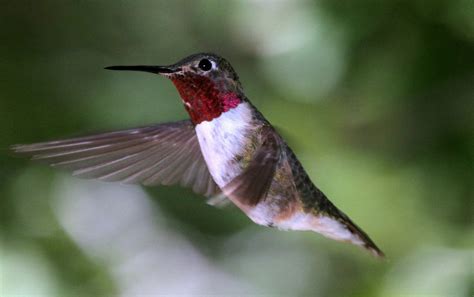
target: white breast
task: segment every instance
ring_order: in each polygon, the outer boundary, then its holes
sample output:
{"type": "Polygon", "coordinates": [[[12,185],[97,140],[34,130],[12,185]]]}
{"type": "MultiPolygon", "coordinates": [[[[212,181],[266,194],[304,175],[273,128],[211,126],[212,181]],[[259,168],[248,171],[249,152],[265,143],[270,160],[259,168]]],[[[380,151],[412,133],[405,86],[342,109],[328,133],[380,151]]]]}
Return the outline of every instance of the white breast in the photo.
{"type": "Polygon", "coordinates": [[[239,103],[238,106],[222,114],[211,121],[205,121],[197,124],[195,128],[203,156],[208,166],[210,173],[218,186],[223,187],[231,180],[241,172],[240,167],[232,161],[235,156],[242,153],[246,139],[246,134],[250,131],[252,118],[251,108],[248,103],[239,103]]]}

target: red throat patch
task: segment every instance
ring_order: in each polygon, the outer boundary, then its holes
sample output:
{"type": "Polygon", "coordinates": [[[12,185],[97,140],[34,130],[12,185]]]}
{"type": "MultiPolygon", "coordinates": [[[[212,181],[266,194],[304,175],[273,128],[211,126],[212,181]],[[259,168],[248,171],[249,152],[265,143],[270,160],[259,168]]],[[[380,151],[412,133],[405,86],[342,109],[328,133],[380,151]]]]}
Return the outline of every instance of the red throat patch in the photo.
{"type": "Polygon", "coordinates": [[[197,75],[178,75],[170,78],[176,87],[182,99],[186,109],[189,114],[191,119],[194,124],[198,124],[204,121],[210,121],[220,116],[224,112],[236,107],[242,101],[235,92],[224,92],[220,91],[214,82],[210,79],[206,77],[197,75]]]}

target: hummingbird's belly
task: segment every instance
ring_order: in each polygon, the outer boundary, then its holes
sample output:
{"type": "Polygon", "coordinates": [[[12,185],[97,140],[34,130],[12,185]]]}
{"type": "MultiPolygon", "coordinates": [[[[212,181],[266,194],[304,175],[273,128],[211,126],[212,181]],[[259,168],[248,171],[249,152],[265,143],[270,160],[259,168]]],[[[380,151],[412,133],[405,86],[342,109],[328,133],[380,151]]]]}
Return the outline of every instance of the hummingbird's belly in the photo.
{"type": "Polygon", "coordinates": [[[252,114],[249,104],[244,102],[239,104],[236,108],[231,109],[211,121],[204,121],[196,125],[195,129],[203,156],[208,167],[209,171],[217,185],[222,188],[234,178],[243,171],[241,165],[237,160],[244,154],[249,134],[252,128],[252,114]]]}
{"type": "Polygon", "coordinates": [[[355,234],[349,231],[342,223],[335,219],[327,216],[304,212],[302,209],[284,210],[277,207],[272,207],[271,199],[270,201],[259,204],[252,209],[246,212],[249,218],[254,222],[260,225],[275,227],[281,230],[310,231],[314,231],[334,240],[350,242],[357,245],[362,245],[364,242],[355,234]]]}

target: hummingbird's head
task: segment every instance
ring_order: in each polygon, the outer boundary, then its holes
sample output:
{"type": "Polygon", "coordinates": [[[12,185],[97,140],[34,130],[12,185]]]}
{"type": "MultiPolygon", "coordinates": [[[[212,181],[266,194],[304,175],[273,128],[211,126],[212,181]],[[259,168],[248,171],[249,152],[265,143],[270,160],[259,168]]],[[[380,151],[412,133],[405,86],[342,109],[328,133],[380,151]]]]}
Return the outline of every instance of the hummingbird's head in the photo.
{"type": "Polygon", "coordinates": [[[220,116],[222,113],[234,108],[244,100],[242,88],[237,75],[228,61],[214,54],[206,53],[202,53],[189,56],[174,64],[166,66],[116,66],[106,67],[106,69],[117,70],[129,70],[149,72],[162,75],[169,78],[175,85],[182,99],[184,105],[190,116],[192,121],[197,124],[203,121],[210,121],[220,116]]]}

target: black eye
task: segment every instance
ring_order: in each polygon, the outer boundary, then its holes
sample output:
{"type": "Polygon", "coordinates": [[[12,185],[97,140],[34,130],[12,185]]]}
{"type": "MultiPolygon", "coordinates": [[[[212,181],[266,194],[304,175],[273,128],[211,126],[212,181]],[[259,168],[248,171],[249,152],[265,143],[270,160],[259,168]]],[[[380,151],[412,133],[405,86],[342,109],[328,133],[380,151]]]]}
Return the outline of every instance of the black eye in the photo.
{"type": "Polygon", "coordinates": [[[202,70],[205,71],[207,71],[211,69],[212,67],[212,63],[207,59],[202,59],[199,63],[198,67],[202,70]]]}

